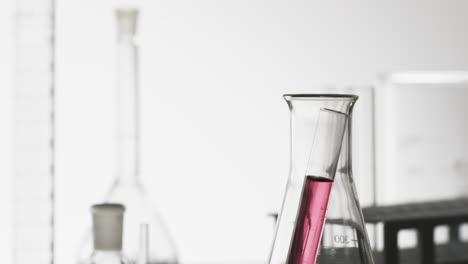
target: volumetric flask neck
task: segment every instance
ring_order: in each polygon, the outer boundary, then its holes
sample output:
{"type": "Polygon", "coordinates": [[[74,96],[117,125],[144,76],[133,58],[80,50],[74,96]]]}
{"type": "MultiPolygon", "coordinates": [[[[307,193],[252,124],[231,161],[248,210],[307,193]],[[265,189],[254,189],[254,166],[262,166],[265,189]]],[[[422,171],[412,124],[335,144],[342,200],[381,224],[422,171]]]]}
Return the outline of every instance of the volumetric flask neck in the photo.
{"type": "Polygon", "coordinates": [[[116,156],[116,180],[115,184],[136,185],[140,185],[139,178],[139,100],[138,51],[138,47],[134,41],[137,30],[137,26],[138,10],[133,8],[123,8],[115,11],[117,26],[116,61],[116,156]]]}
{"type": "MultiPolygon", "coordinates": [[[[357,262],[347,262],[332,253],[344,245],[333,243],[324,248],[324,239],[329,240],[329,211],[340,211],[336,201],[347,203],[352,203],[353,215],[361,215],[359,206],[355,197],[349,197],[348,189],[352,189],[352,182],[350,173],[342,174],[338,171],[350,171],[350,156],[342,152],[349,153],[349,135],[348,130],[351,124],[351,115],[353,107],[358,98],[354,95],[304,94],[284,95],[290,109],[291,119],[291,149],[290,172],[281,210],[278,221],[269,261],[270,264],[299,264],[332,263],[336,264],[345,263],[372,263],[372,256],[366,257],[357,262]],[[347,117],[344,121],[329,113],[336,113],[347,117]],[[347,177],[346,183],[337,183],[347,177]],[[345,189],[336,189],[344,185],[345,189]],[[323,257],[328,253],[330,258],[323,257]]],[[[367,235],[362,220],[358,217],[346,217],[348,222],[353,222],[352,226],[359,226],[359,234],[366,245],[368,245],[367,235]]],[[[358,253],[360,245],[355,244],[346,244],[358,253]]],[[[349,236],[349,240],[354,240],[354,236],[349,236]]],[[[343,257],[350,252],[345,251],[343,257]]]]}

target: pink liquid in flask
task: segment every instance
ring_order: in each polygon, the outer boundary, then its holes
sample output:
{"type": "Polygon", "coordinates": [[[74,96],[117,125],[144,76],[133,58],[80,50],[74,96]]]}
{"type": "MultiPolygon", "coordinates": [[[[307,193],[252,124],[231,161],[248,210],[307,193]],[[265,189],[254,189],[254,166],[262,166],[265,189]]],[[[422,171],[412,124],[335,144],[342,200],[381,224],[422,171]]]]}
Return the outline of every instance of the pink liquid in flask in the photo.
{"type": "Polygon", "coordinates": [[[306,176],[301,199],[292,242],[289,252],[287,264],[315,264],[325,219],[330,193],[332,187],[333,181],[329,179],[312,176],[306,176]]]}

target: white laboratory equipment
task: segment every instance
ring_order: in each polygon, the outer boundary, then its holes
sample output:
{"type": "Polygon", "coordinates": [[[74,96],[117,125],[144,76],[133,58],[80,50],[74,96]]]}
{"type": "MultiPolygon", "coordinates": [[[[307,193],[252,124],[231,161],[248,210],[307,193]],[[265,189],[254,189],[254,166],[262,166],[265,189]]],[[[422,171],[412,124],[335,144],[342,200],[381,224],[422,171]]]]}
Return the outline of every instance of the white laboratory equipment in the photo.
{"type": "MultiPolygon", "coordinates": [[[[116,155],[116,172],[115,179],[105,199],[106,202],[119,203],[124,205],[126,209],[126,220],[123,227],[123,251],[129,258],[130,262],[145,262],[153,264],[174,264],[178,262],[176,249],[170,233],[161,216],[147,196],[145,188],[140,179],[139,162],[139,91],[138,68],[138,47],[136,42],[138,9],[129,7],[116,9],[117,29],[117,39],[116,48],[117,54],[116,77],[116,110],[117,123],[116,144],[117,148],[116,155]],[[141,250],[142,246],[148,248],[141,250]]],[[[88,235],[86,240],[82,244],[78,253],[78,262],[81,263],[89,253],[91,249],[91,235],[88,235]]]]}

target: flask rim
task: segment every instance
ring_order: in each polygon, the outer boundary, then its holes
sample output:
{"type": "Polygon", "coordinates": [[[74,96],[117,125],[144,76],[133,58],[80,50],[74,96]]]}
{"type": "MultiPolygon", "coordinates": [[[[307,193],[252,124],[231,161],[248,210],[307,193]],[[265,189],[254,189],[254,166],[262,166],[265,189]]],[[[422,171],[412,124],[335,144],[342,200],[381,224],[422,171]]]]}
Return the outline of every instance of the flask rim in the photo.
{"type": "Polygon", "coordinates": [[[283,95],[284,99],[288,101],[297,100],[322,100],[351,101],[355,101],[359,98],[357,95],[351,94],[323,94],[317,93],[315,94],[285,94],[283,95]]]}

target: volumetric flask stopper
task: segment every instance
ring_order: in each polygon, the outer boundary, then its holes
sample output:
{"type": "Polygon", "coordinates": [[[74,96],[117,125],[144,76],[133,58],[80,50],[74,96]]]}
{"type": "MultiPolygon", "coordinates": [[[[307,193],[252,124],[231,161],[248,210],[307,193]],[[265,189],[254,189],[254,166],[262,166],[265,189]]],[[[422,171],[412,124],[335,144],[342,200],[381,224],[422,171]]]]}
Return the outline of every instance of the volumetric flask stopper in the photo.
{"type": "Polygon", "coordinates": [[[369,243],[351,174],[349,136],[352,108],[358,97],[353,95],[303,94],[297,95],[284,95],[291,111],[291,157],[290,172],[282,207],[269,260],[269,264],[332,264],[348,263],[355,264],[374,264],[369,243]]]}

